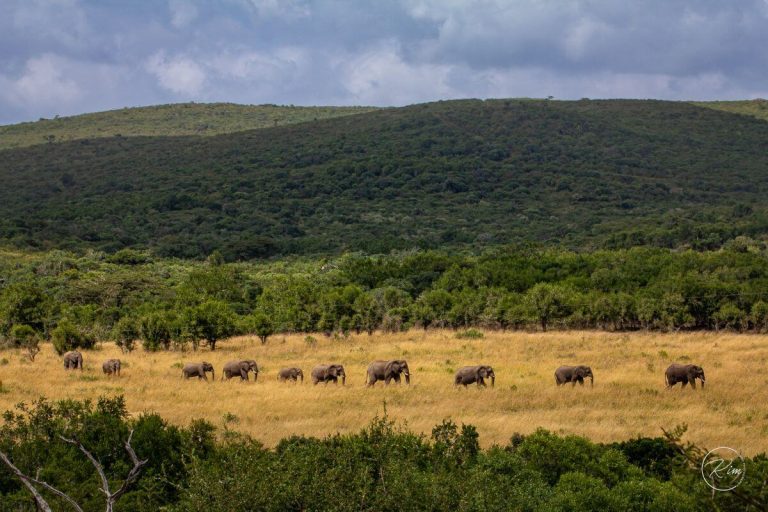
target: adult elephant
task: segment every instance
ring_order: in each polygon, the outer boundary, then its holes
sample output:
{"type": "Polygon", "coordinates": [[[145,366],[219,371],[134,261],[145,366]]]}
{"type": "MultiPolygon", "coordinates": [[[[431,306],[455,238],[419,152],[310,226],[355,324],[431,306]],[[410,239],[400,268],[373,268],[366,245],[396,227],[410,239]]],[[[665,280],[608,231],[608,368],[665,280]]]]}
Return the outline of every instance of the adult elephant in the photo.
{"type": "Polygon", "coordinates": [[[121,361],[118,359],[109,359],[102,364],[103,373],[109,375],[120,376],[121,366],[121,361]]]}
{"type": "Polygon", "coordinates": [[[284,381],[291,380],[297,382],[300,377],[302,384],[304,376],[303,372],[300,368],[294,367],[289,368],[283,368],[279,371],[278,376],[278,381],[284,381]]]}
{"type": "Polygon", "coordinates": [[[470,384],[475,383],[479,386],[486,386],[485,379],[490,378],[492,388],[495,384],[495,373],[491,366],[485,365],[480,365],[476,366],[467,366],[458,369],[455,375],[455,386],[462,385],[465,387],[470,384]]]}
{"type": "Polygon", "coordinates": [[[343,386],[345,384],[346,376],[345,371],[343,366],[339,364],[331,364],[329,365],[319,365],[313,368],[311,373],[312,383],[315,385],[321,382],[325,382],[326,384],[329,382],[338,383],[338,378],[341,377],[343,386]]]}
{"type": "Polygon", "coordinates": [[[591,385],[592,387],[594,384],[594,378],[592,370],[589,366],[577,365],[579,366],[560,366],[555,372],[556,385],[560,386],[570,382],[574,387],[578,381],[578,383],[583,386],[585,377],[589,377],[591,385]]]}
{"type": "Polygon", "coordinates": [[[67,369],[83,369],[83,358],[80,352],[76,351],[69,351],[64,354],[63,358],[64,368],[67,369]]]}
{"type": "Polygon", "coordinates": [[[198,379],[207,381],[206,371],[212,373],[212,379],[216,380],[213,365],[207,362],[201,362],[199,363],[187,363],[182,370],[182,377],[186,379],[197,377],[198,379]]]}
{"type": "Polygon", "coordinates": [[[387,386],[392,379],[399,384],[401,380],[400,374],[404,374],[406,384],[410,384],[410,374],[408,365],[405,360],[377,360],[369,364],[367,371],[367,378],[366,383],[369,387],[374,385],[378,380],[383,380],[387,386]]]}
{"type": "Polygon", "coordinates": [[[249,372],[253,372],[255,382],[257,380],[259,371],[256,361],[252,360],[241,360],[237,361],[230,361],[224,365],[222,380],[228,380],[238,375],[242,381],[248,381],[249,377],[248,376],[249,372]]]}
{"type": "Polygon", "coordinates": [[[683,365],[675,363],[666,368],[665,376],[666,388],[670,389],[679,382],[683,383],[681,389],[684,389],[686,385],[690,383],[692,388],[696,390],[696,385],[695,381],[697,378],[701,380],[702,389],[705,383],[705,375],[702,367],[691,364],[683,365]]]}

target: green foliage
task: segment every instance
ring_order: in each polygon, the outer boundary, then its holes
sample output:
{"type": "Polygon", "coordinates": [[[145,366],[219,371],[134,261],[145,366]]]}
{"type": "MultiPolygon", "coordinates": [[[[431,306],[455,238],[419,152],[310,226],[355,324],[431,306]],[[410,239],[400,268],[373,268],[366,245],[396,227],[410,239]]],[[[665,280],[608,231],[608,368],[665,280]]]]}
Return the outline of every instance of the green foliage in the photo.
{"type": "Polygon", "coordinates": [[[60,321],[51,333],[51,340],[54,348],[59,355],[78,348],[89,349],[93,348],[97,340],[94,335],[81,326],[77,325],[65,317],[60,321]]]}
{"type": "Polygon", "coordinates": [[[235,317],[228,304],[219,300],[210,299],[198,305],[186,309],[182,319],[184,332],[191,336],[194,344],[199,339],[205,340],[213,352],[218,341],[234,334],[237,330],[237,325],[235,317]]]}
{"type": "MultiPolygon", "coordinates": [[[[768,156],[761,145],[768,136],[767,121],[678,102],[610,100],[606,101],[461,100],[370,111],[362,114],[213,137],[114,137],[73,141],[0,151],[4,163],[0,170],[0,237],[12,246],[39,249],[62,248],[114,252],[127,248],[163,256],[202,259],[218,250],[225,261],[263,259],[279,255],[336,254],[346,250],[383,254],[413,248],[478,248],[525,241],[581,249],[651,246],[670,248],[760,250],[762,237],[768,230],[767,176],[768,156]]],[[[237,123],[237,115],[221,115],[214,105],[148,108],[163,117],[163,110],[207,110],[222,123],[237,123]]],[[[115,111],[108,118],[130,117],[138,111],[115,111]]],[[[54,120],[46,123],[66,125],[70,120],[54,120]]],[[[428,268],[419,277],[430,279],[428,268]]]]}
{"type": "Polygon", "coordinates": [[[115,325],[112,332],[112,336],[117,346],[120,347],[121,351],[130,353],[134,349],[135,341],[140,338],[140,331],[139,326],[134,318],[129,316],[122,316],[115,325]]]}
{"type": "Polygon", "coordinates": [[[0,335],[7,335],[13,325],[27,325],[39,332],[43,332],[46,328],[48,312],[52,307],[42,289],[33,282],[26,280],[11,283],[0,290],[0,335]]]}
{"type": "Polygon", "coordinates": [[[176,317],[172,312],[160,310],[149,312],[140,317],[138,321],[138,330],[144,349],[148,351],[155,351],[162,348],[166,350],[170,348],[171,343],[175,338],[174,334],[178,332],[178,321],[176,317]]]}
{"type": "Polygon", "coordinates": [[[276,332],[274,324],[267,315],[257,310],[249,319],[249,327],[253,333],[257,335],[263,344],[267,343],[267,338],[276,332]]]}
{"type": "MultiPolygon", "coordinates": [[[[130,417],[122,396],[91,401],[66,400],[51,403],[43,399],[4,413],[0,434],[0,449],[25,473],[38,476],[73,497],[87,510],[103,510],[103,499],[93,467],[76,447],[62,441],[59,436],[79,439],[101,463],[111,483],[121,480],[131,464],[121,445],[133,430],[132,445],[139,458],[150,460],[137,481],[117,504],[121,510],[151,511],[310,510],[370,511],[379,510],[451,511],[564,510],[680,511],[707,510],[736,511],[764,507],[768,460],[763,454],[746,460],[749,470],[737,493],[712,493],[702,480],[696,460],[689,463],[685,457],[699,449],[690,445],[682,448],[675,439],[636,439],[604,446],[576,436],[563,437],[541,429],[528,436],[515,436],[508,445],[481,449],[477,429],[445,420],[433,429],[431,438],[414,434],[386,418],[376,418],[361,432],[318,439],[295,436],[283,439],[273,450],[230,429],[218,441],[212,424],[198,419],[183,428],[170,425],[155,413],[130,417]]],[[[0,510],[34,510],[28,491],[0,462],[0,510]]],[[[45,492],[54,510],[68,510],[67,505],[45,492]]]]}

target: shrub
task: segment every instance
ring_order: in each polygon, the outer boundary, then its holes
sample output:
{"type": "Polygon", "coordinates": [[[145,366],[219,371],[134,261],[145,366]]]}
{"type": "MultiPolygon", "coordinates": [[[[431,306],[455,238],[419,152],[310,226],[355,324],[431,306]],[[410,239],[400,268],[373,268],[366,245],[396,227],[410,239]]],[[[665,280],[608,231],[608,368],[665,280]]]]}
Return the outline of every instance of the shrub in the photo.
{"type": "Polygon", "coordinates": [[[90,349],[94,347],[96,342],[95,336],[65,318],[60,321],[56,327],[51,333],[51,337],[54,348],[59,355],[63,354],[68,351],[80,348],[86,349],[90,349]]]}
{"type": "Polygon", "coordinates": [[[473,328],[466,330],[457,332],[454,336],[458,339],[481,339],[485,337],[483,332],[473,328]]]}

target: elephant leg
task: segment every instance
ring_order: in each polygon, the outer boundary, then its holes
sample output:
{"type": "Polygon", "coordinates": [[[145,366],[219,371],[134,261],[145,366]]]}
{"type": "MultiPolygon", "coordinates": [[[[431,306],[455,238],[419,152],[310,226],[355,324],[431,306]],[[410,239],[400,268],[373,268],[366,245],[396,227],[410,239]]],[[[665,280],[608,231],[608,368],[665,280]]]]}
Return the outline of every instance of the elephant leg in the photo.
{"type": "Polygon", "coordinates": [[[681,390],[685,390],[684,389],[687,385],[688,384],[687,380],[686,380],[682,381],[682,383],[681,390]]]}
{"type": "Polygon", "coordinates": [[[692,389],[696,390],[696,384],[695,379],[692,379],[691,381],[691,385],[692,389]]]}
{"type": "Polygon", "coordinates": [[[247,371],[241,369],[240,372],[240,376],[242,381],[248,381],[248,375],[247,371]]]}
{"type": "Polygon", "coordinates": [[[576,383],[576,380],[574,379],[571,380],[572,386],[573,387],[575,387],[576,383]]]}
{"type": "Polygon", "coordinates": [[[401,379],[399,374],[395,374],[393,377],[394,381],[398,384],[402,383],[401,382],[401,379]]]}
{"type": "Polygon", "coordinates": [[[582,386],[584,385],[584,382],[583,378],[580,377],[578,380],[578,381],[581,387],[582,386]]]}

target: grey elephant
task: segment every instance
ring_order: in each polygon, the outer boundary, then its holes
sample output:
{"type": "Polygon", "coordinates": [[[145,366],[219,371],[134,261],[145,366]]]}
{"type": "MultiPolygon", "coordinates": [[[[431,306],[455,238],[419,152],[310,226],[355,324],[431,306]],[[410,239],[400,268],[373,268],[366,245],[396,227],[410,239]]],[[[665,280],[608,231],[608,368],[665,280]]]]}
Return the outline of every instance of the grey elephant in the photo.
{"type": "Polygon", "coordinates": [[[291,380],[295,382],[300,378],[302,383],[304,377],[303,372],[300,368],[294,367],[289,368],[282,368],[278,373],[278,381],[284,381],[291,380]]]}
{"type": "Polygon", "coordinates": [[[458,369],[455,374],[455,386],[462,385],[465,387],[470,384],[475,383],[479,386],[486,386],[485,379],[490,378],[492,388],[495,384],[495,373],[491,366],[485,365],[479,365],[475,366],[467,366],[458,369]]]}
{"type": "Polygon", "coordinates": [[[675,363],[666,368],[665,376],[666,388],[669,389],[681,381],[682,385],[683,390],[686,385],[690,383],[692,388],[696,390],[696,385],[695,381],[697,378],[701,380],[702,389],[705,383],[705,375],[702,367],[691,364],[683,365],[675,363]]]}
{"type": "Polygon", "coordinates": [[[182,377],[186,379],[193,377],[198,377],[198,379],[207,381],[206,372],[211,372],[212,377],[215,381],[215,373],[212,364],[205,362],[198,363],[187,363],[182,370],[182,377]]]}
{"type": "Polygon", "coordinates": [[[109,359],[102,364],[103,373],[109,375],[120,376],[121,366],[121,361],[118,359],[109,359]]]}
{"type": "Polygon", "coordinates": [[[258,379],[259,368],[255,360],[241,360],[237,361],[230,361],[224,365],[222,380],[228,380],[238,375],[242,381],[249,381],[248,373],[252,371],[254,375],[254,382],[258,379]]]}
{"type": "Polygon", "coordinates": [[[76,351],[69,351],[64,354],[63,358],[64,368],[67,369],[83,369],[83,358],[80,352],[76,351]]]}
{"type": "Polygon", "coordinates": [[[574,387],[578,381],[578,383],[583,386],[585,377],[589,377],[591,386],[594,386],[594,378],[592,370],[589,366],[577,365],[579,366],[560,366],[555,372],[556,385],[560,386],[570,382],[574,387]]]}
{"type": "Polygon", "coordinates": [[[408,365],[405,360],[378,360],[373,362],[368,366],[366,383],[369,387],[373,386],[377,381],[382,380],[387,386],[393,380],[399,384],[401,380],[400,374],[404,374],[406,384],[410,384],[410,374],[408,365]]]}
{"type": "Polygon", "coordinates": [[[313,368],[311,373],[312,383],[315,385],[321,382],[325,382],[326,384],[329,382],[338,383],[338,378],[341,377],[342,381],[342,385],[344,385],[346,380],[346,376],[343,365],[338,364],[332,364],[328,365],[319,365],[313,368]]]}

